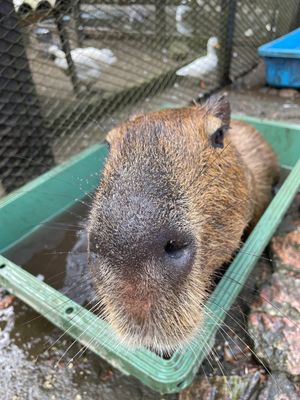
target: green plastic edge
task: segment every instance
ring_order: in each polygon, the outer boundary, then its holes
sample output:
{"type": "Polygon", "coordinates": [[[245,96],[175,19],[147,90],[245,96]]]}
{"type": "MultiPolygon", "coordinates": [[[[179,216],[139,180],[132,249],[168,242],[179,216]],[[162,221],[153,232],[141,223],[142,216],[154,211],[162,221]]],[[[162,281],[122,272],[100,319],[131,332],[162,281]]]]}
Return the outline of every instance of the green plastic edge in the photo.
{"type": "Polygon", "coordinates": [[[0,200],[0,226],[4,226],[0,231],[0,252],[3,253],[12,247],[39,228],[41,223],[43,224],[59,215],[79,201],[93,190],[99,182],[99,173],[102,169],[107,152],[107,148],[103,145],[94,145],[86,150],[28,183],[0,200]]]}
{"type": "Polygon", "coordinates": [[[282,122],[267,120],[246,116],[236,114],[232,114],[232,118],[246,122],[254,126],[264,137],[271,145],[278,156],[280,165],[288,168],[292,168],[298,160],[300,156],[300,125],[282,122]]]}
{"type": "MultiPolygon", "coordinates": [[[[300,176],[299,163],[295,167],[248,240],[243,248],[243,253],[239,254],[214,292],[207,306],[215,313],[219,321],[208,321],[205,331],[202,330],[198,337],[192,344],[192,349],[181,353],[175,353],[170,360],[163,360],[154,354],[147,351],[129,352],[118,345],[119,351],[115,349],[116,342],[112,338],[112,334],[108,326],[102,320],[93,321],[93,315],[45,284],[38,281],[32,276],[2,257],[2,261],[8,263],[8,266],[0,270],[0,282],[5,286],[11,289],[15,294],[49,319],[56,325],[64,329],[70,329],[69,333],[76,339],[83,333],[79,340],[86,345],[89,341],[89,334],[95,335],[95,331],[80,331],[80,327],[86,330],[89,321],[96,325],[97,341],[90,348],[113,365],[125,372],[130,373],[138,378],[153,389],[164,393],[169,392],[175,392],[181,390],[191,382],[201,362],[206,355],[209,347],[225,313],[241,288],[239,281],[244,282],[257,260],[244,254],[249,252],[259,255],[263,250],[276,228],[298,189],[300,176]],[[75,324],[72,328],[70,321],[70,316],[65,317],[65,309],[59,310],[59,305],[68,304],[80,313],[74,320],[75,324]],[[236,284],[228,278],[236,268],[241,269],[239,263],[244,261],[242,256],[248,260],[241,276],[234,275],[236,284]],[[41,292],[45,292],[45,286],[50,290],[47,295],[47,302],[42,296],[38,296],[38,288],[42,288],[41,292]],[[58,297],[64,300],[55,306],[49,303],[49,297],[54,300],[58,297]],[[273,219],[273,224],[268,223],[266,216],[269,210],[272,206],[270,215],[273,219]],[[24,284],[20,286],[21,274],[24,274],[24,284]],[[35,290],[29,291],[28,289],[32,282],[35,290]],[[277,214],[276,201],[279,202],[280,209],[277,214]],[[51,307],[44,310],[45,302],[51,307]],[[261,226],[265,228],[263,232],[257,229],[261,226]],[[217,301],[222,296],[221,307],[217,301]],[[263,237],[257,241],[256,235],[263,237]],[[22,293],[22,286],[27,289],[22,293]],[[288,183],[288,190],[284,189],[288,183]],[[198,355],[196,360],[194,354],[198,355]],[[83,321],[83,317],[87,319],[83,321]]],[[[93,150],[89,150],[74,158],[63,166],[58,167],[27,185],[24,193],[24,187],[19,191],[15,192],[0,202],[0,217],[8,205],[21,198],[30,190],[39,190],[39,181],[43,184],[47,179],[59,176],[59,170],[64,171],[64,166],[69,167],[71,171],[73,166],[78,167],[87,156],[96,157],[97,162],[100,162],[103,147],[97,145],[93,150]]],[[[247,118],[239,118],[251,123],[264,133],[257,125],[261,124],[266,131],[270,131],[270,125],[276,126],[294,139],[291,144],[293,148],[300,149],[298,145],[300,127],[276,123],[245,117],[247,118]]],[[[79,194],[74,191],[73,201],[68,201],[55,215],[67,208],[83,193],[82,189],[79,194]]],[[[290,166],[293,162],[293,158],[285,156],[286,164],[290,166]]],[[[94,188],[88,183],[87,192],[94,188]]],[[[95,179],[95,185],[99,178],[95,179]]]]}

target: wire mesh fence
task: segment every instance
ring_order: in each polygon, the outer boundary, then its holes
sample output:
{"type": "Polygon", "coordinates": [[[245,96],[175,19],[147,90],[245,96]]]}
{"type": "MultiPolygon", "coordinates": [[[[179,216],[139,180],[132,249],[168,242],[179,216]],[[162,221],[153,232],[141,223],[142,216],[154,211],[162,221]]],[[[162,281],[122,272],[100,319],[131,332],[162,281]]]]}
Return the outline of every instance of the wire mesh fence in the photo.
{"type": "Polygon", "coordinates": [[[101,140],[109,128],[133,113],[157,109],[167,103],[177,105],[185,104],[195,97],[205,95],[227,84],[253,68],[258,61],[257,46],[293,29],[299,22],[300,0],[255,0],[250,2],[245,0],[136,0],[47,0],[2,0],[0,5],[0,181],[4,192],[10,191],[88,146],[101,140]]]}

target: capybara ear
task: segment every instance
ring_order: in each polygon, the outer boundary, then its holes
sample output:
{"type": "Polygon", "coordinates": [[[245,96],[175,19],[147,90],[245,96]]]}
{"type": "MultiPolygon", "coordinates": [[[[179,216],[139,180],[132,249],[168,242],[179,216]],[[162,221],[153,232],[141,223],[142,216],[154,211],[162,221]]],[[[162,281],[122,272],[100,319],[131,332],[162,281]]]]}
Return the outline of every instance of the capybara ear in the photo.
{"type": "Polygon", "coordinates": [[[209,98],[205,104],[208,113],[220,119],[225,125],[229,125],[230,121],[230,116],[231,112],[230,105],[227,94],[217,94],[219,95],[214,95],[209,98]]]}
{"type": "Polygon", "coordinates": [[[146,116],[142,113],[137,113],[132,115],[131,115],[126,123],[124,123],[121,125],[114,128],[110,131],[107,133],[105,141],[111,146],[120,141],[121,141],[127,131],[128,127],[129,128],[140,121],[144,120],[146,116]]]}
{"type": "Polygon", "coordinates": [[[105,141],[110,146],[115,142],[121,139],[123,135],[123,133],[121,129],[117,127],[118,128],[114,128],[110,131],[108,133],[106,136],[105,141]]]}

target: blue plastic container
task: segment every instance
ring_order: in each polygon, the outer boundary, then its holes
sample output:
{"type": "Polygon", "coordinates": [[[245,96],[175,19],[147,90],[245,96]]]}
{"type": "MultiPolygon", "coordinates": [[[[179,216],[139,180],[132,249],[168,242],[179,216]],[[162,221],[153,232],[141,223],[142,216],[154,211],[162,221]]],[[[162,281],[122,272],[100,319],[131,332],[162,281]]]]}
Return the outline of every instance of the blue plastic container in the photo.
{"type": "Polygon", "coordinates": [[[270,86],[279,87],[286,87],[300,89],[300,28],[295,30],[273,41],[265,44],[258,48],[258,54],[265,59],[264,60],[266,69],[266,81],[270,86]]]}

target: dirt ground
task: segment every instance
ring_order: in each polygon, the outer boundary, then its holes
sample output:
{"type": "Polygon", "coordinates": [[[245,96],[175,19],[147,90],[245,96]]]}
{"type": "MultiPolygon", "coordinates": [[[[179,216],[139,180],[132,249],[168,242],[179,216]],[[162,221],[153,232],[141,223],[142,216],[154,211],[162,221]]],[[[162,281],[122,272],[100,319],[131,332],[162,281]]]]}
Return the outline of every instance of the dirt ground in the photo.
{"type": "MultiPolygon", "coordinates": [[[[73,342],[66,336],[59,340],[61,333],[43,318],[40,318],[24,304],[16,299],[8,297],[6,291],[1,291],[0,298],[6,298],[7,302],[0,312],[0,400],[66,400],[97,399],[101,400],[176,399],[178,395],[162,396],[151,391],[133,378],[124,376],[88,351],[81,357],[72,362],[72,356],[78,352],[79,345],[75,344],[71,350],[64,354],[65,350],[73,342]],[[58,360],[58,368],[54,367],[58,360]]],[[[273,89],[265,87],[263,77],[263,67],[261,63],[252,73],[236,82],[231,86],[226,88],[232,105],[232,111],[236,113],[294,123],[300,123],[300,99],[299,92],[273,89]]],[[[165,94],[153,100],[156,105],[163,104],[170,101],[170,96],[165,94]]],[[[177,98],[173,98],[175,104],[177,98]]]]}

